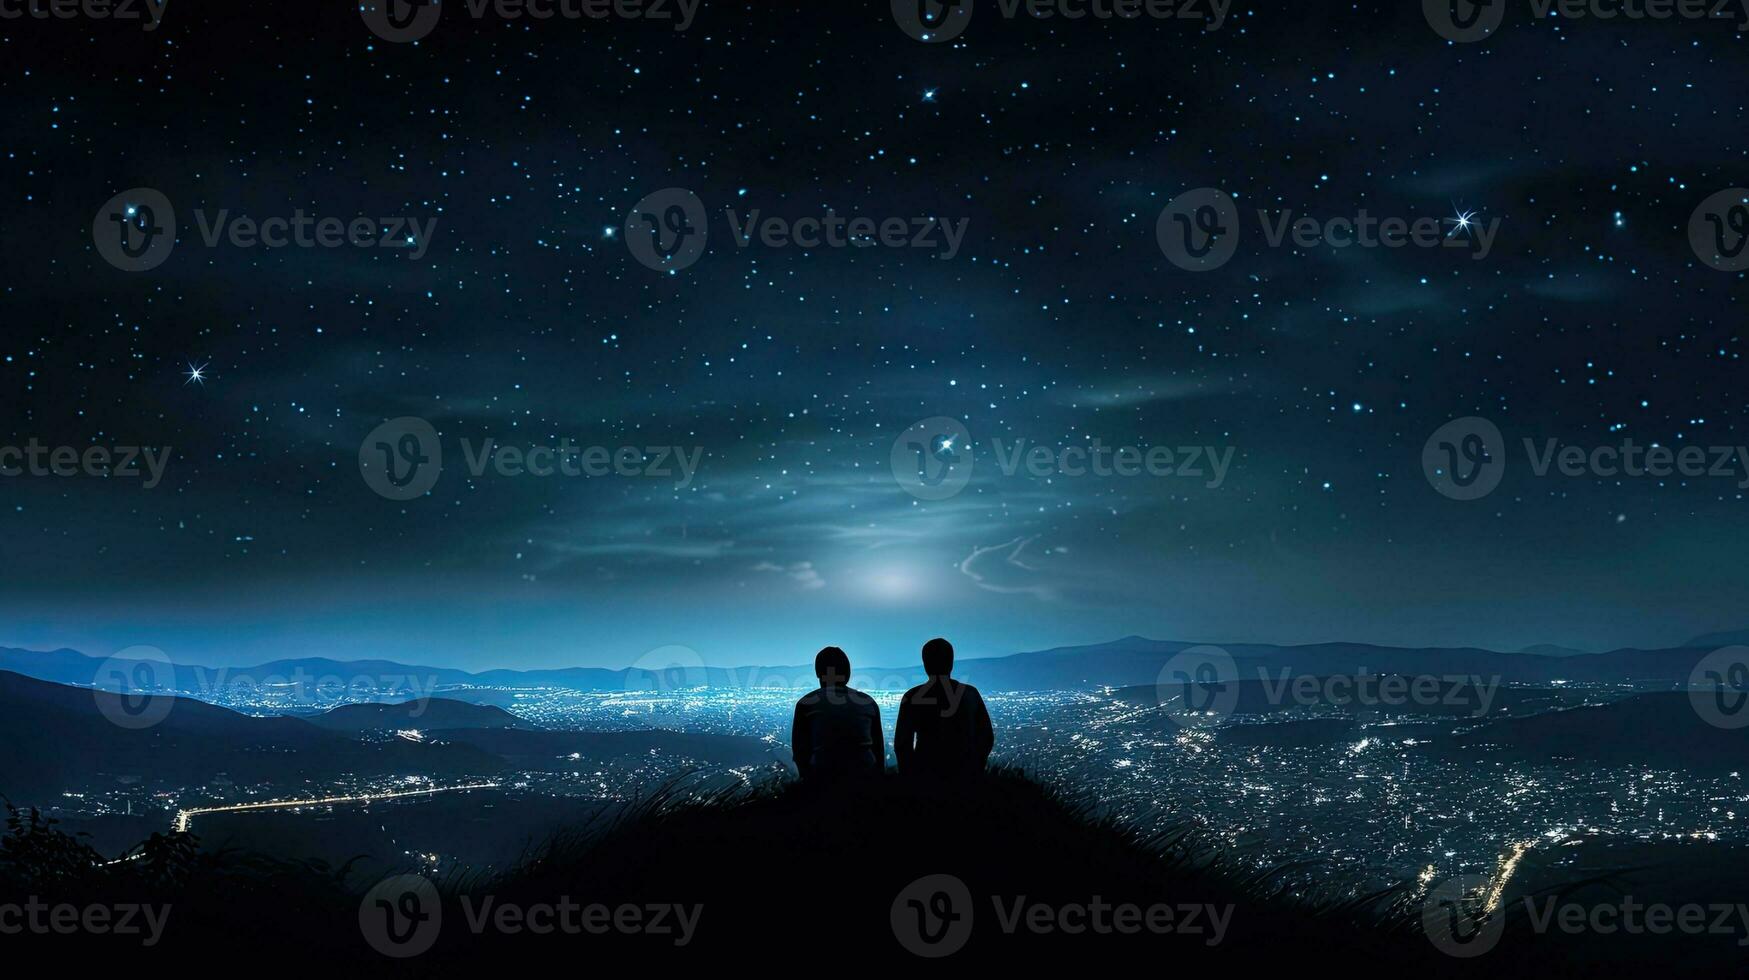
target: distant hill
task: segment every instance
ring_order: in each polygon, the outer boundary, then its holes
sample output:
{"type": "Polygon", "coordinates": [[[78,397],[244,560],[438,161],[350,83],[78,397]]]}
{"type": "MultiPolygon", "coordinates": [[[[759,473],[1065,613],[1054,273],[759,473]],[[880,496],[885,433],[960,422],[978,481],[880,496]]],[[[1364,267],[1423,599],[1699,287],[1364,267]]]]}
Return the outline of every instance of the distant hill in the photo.
{"type": "MultiPolygon", "coordinates": [[[[471,672],[374,660],[349,661],[309,658],[276,661],[247,668],[210,668],[180,665],[162,671],[173,690],[196,697],[228,686],[300,683],[312,691],[343,690],[385,701],[436,693],[471,702],[495,703],[494,688],[562,688],[586,692],[639,691],[761,687],[805,692],[815,685],[811,666],[677,667],[662,670],[583,668],[471,672]]],[[[1718,643],[1652,650],[1628,648],[1594,654],[1551,645],[1511,653],[1475,648],[1408,648],[1337,642],[1294,646],[1222,644],[1241,669],[1241,676],[1325,676],[1370,673],[1479,677],[1514,684],[1546,685],[1562,680],[1581,683],[1685,683],[1695,664],[1718,643]]],[[[991,658],[961,659],[955,675],[987,691],[1072,690],[1153,684],[1174,655],[1196,644],[1131,636],[1108,643],[1050,649],[991,658]]],[[[93,685],[104,661],[69,650],[42,652],[0,648],[0,668],[64,684],[93,685]]],[[[859,657],[852,684],[874,690],[905,689],[924,680],[919,664],[881,667],[859,657]]],[[[1719,634],[1702,640],[1726,639],[1734,634],[1719,634]]]]}
{"type": "Polygon", "coordinates": [[[1688,641],[1685,646],[1689,647],[1715,649],[1719,647],[1749,645],[1749,628],[1701,635],[1688,641]]]}
{"type": "Polygon", "coordinates": [[[1729,730],[1708,724],[1696,711],[1686,692],[1662,692],[1632,696],[1603,705],[1577,707],[1525,717],[1493,720],[1438,743],[1445,750],[1468,755],[1485,746],[1513,758],[1530,761],[1570,759],[1596,766],[1644,766],[1701,772],[1729,772],[1749,768],[1749,728],[1729,730]]]}
{"type": "Polygon", "coordinates": [[[1539,644],[1523,648],[1520,652],[1527,655],[1555,657],[1587,656],[1591,651],[1551,644],[1539,644]]]}
{"type": "Polygon", "coordinates": [[[307,784],[330,787],[346,777],[420,776],[447,780],[497,776],[508,770],[560,772],[625,758],[659,756],[707,765],[779,767],[788,761],[785,750],[755,738],[654,731],[627,733],[537,732],[506,726],[523,724],[501,710],[452,702],[433,709],[447,722],[489,722],[501,727],[445,729],[427,740],[353,738],[414,710],[408,705],[353,705],[324,723],[292,717],[252,717],[193,699],[167,697],[155,704],[169,710],[150,727],[129,728],[110,720],[128,715],[121,695],[47,682],[0,670],[0,795],[22,805],[53,800],[65,792],[140,784],[180,790],[212,785],[222,778],[237,784],[268,784],[299,791],[307,784]]]}
{"type": "Polygon", "coordinates": [[[503,767],[500,759],[466,745],[423,745],[401,740],[367,745],[293,718],[255,718],[188,698],[169,698],[168,713],[154,726],[136,729],[119,726],[109,719],[129,714],[118,695],[40,681],[9,672],[0,672],[0,775],[0,793],[19,803],[43,800],[76,788],[113,786],[153,779],[162,785],[199,786],[223,776],[236,782],[263,781],[292,784],[307,780],[330,780],[342,774],[420,774],[437,776],[493,773],[503,767]]]}
{"type": "Polygon", "coordinates": [[[306,719],[315,726],[326,730],[353,733],[399,730],[442,731],[451,729],[532,728],[532,724],[499,707],[477,705],[458,700],[430,698],[394,703],[364,703],[343,705],[306,719]]]}

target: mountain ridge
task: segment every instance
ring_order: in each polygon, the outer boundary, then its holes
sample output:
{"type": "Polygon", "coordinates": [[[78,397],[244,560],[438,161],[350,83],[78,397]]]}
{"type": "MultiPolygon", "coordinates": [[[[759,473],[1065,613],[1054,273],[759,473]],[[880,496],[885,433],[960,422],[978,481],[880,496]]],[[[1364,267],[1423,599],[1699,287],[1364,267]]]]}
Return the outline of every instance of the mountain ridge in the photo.
{"type": "MultiPolygon", "coordinates": [[[[1666,648],[1621,648],[1593,653],[1548,644],[1513,653],[1477,647],[1399,647],[1343,642],[1299,644],[1204,644],[1131,635],[1114,641],[960,660],[955,676],[989,690],[1072,689],[1153,683],[1174,654],[1198,646],[1224,650],[1244,672],[1255,670],[1292,676],[1385,673],[1488,676],[1512,683],[1658,681],[1683,682],[1709,648],[1691,644],[1666,648]]],[[[558,688],[589,692],[676,690],[697,687],[810,689],[815,684],[811,665],[718,667],[695,663],[626,668],[574,667],[521,670],[501,668],[475,672],[377,659],[347,660],[315,657],[279,659],[243,669],[123,660],[144,665],[148,675],[167,690],[199,693],[231,686],[304,683],[315,693],[333,690],[379,699],[401,696],[426,697],[443,688],[558,688]]],[[[96,686],[106,660],[66,648],[41,652],[0,647],[0,668],[57,683],[96,686]]],[[[925,680],[920,665],[856,667],[853,684],[874,689],[903,689],[925,680]]]]}

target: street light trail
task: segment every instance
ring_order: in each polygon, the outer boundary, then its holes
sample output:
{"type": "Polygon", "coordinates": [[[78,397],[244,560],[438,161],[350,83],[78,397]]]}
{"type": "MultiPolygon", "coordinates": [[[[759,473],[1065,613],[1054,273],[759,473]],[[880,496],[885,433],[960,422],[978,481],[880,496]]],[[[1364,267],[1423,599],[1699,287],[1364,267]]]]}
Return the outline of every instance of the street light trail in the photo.
{"type": "Polygon", "coordinates": [[[193,817],[205,814],[291,808],[373,802],[468,790],[500,788],[498,783],[482,783],[459,786],[443,787],[375,794],[339,796],[313,799],[270,801],[178,810],[173,822],[173,830],[186,833],[193,817]]]}

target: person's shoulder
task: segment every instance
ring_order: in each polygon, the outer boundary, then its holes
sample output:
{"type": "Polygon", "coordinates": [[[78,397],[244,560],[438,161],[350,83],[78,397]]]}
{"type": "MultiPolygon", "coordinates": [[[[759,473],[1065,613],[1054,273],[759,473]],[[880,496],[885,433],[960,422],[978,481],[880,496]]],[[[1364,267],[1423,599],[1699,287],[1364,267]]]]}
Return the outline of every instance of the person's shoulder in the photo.
{"type": "Polygon", "coordinates": [[[858,705],[873,706],[877,706],[873,697],[860,690],[852,688],[846,688],[847,700],[858,705]]]}
{"type": "Polygon", "coordinates": [[[908,703],[913,702],[916,698],[921,696],[930,685],[930,682],[926,682],[913,687],[906,691],[901,700],[902,703],[908,703]]]}
{"type": "Polygon", "coordinates": [[[798,709],[807,706],[812,706],[819,703],[823,692],[817,688],[808,692],[798,699],[796,705],[798,709]]]}
{"type": "Polygon", "coordinates": [[[961,682],[955,681],[954,683],[958,686],[961,698],[972,698],[982,702],[981,694],[975,686],[961,682]]]}

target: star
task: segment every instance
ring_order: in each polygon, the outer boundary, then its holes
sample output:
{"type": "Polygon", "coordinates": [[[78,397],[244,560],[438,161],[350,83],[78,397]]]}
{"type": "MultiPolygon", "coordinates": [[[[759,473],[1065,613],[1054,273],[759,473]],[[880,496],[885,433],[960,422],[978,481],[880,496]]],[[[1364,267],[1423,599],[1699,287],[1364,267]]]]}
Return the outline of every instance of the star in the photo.
{"type": "Polygon", "coordinates": [[[204,386],[208,376],[206,371],[210,361],[197,366],[191,361],[188,365],[185,384],[198,384],[204,386]]]}
{"type": "Polygon", "coordinates": [[[1464,211],[1460,209],[1455,218],[1445,219],[1453,223],[1454,227],[1448,235],[1450,237],[1460,231],[1467,231],[1472,227],[1475,211],[1464,211]]]}

